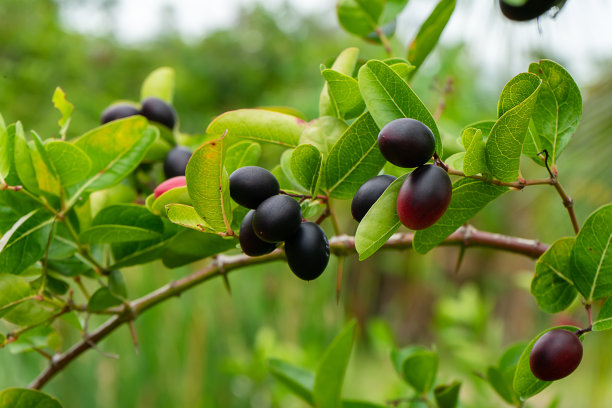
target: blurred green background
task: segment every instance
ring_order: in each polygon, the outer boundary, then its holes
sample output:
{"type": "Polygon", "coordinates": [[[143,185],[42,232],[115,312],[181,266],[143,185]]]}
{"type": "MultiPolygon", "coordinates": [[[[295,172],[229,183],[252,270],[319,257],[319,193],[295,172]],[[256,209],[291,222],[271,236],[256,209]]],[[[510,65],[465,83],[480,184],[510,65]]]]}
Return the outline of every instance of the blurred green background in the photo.
{"type": "MultiPolygon", "coordinates": [[[[344,396],[380,402],[406,395],[407,389],[396,375],[388,358],[391,347],[419,344],[436,346],[441,355],[440,382],[464,381],[461,397],[465,407],[489,407],[505,405],[477,375],[498,359],[505,345],[529,339],[553,324],[576,320],[583,326],[586,318],[580,303],[561,316],[541,313],[528,291],[534,262],[517,256],[470,248],[459,271],[455,272],[458,248],[440,248],[423,257],[409,251],[380,253],[361,264],[352,256],[345,261],[341,301],[335,300],[336,262],[334,258],[323,277],[307,284],[295,278],[282,262],[241,270],[231,275],[232,295],[227,294],[220,280],[207,283],[142,315],[135,323],[141,346],[136,353],[125,326],[102,343],[100,349],[121,357],[116,360],[92,349],[52,380],[45,390],[70,407],[300,407],[304,404],[271,378],[266,369],[265,359],[277,356],[314,371],[322,352],[347,320],[355,316],[359,323],[359,336],[345,381],[344,396]]],[[[42,0],[4,0],[0,1],[0,111],[8,123],[18,120],[47,138],[57,134],[58,113],[52,108],[51,95],[59,84],[76,107],[69,134],[73,138],[98,124],[101,111],[116,99],[138,100],[140,84],[149,72],[160,66],[173,66],[177,76],[174,105],[179,114],[181,132],[201,134],[210,120],[226,110],[267,105],[285,105],[300,110],[308,120],[316,117],[322,80],[318,65],[329,64],[342,48],[360,46],[364,58],[384,58],[383,50],[347,35],[318,15],[302,15],[286,4],[275,11],[259,6],[244,7],[231,27],[215,30],[198,39],[184,40],[171,25],[162,33],[140,43],[124,43],[111,34],[97,35],[80,33],[62,22],[60,10],[79,2],[42,0]],[[291,20],[291,30],[278,21],[291,20]]],[[[604,69],[580,84],[584,101],[583,123],[559,163],[560,179],[574,199],[580,223],[601,204],[612,202],[612,170],[610,134],[612,130],[612,73],[604,69]]],[[[491,81],[478,61],[472,58],[462,43],[439,47],[416,77],[412,85],[433,113],[450,78],[453,84],[439,122],[448,155],[452,153],[461,129],[471,122],[495,117],[496,100],[503,83],[519,72],[496,72],[503,81],[491,81]]],[[[477,216],[473,223],[478,228],[549,242],[573,234],[567,214],[554,190],[543,186],[508,193],[477,216]]],[[[573,376],[556,383],[530,402],[534,406],[546,406],[557,397],[560,407],[612,407],[612,334],[602,333],[586,337],[584,361],[573,376]]],[[[5,348],[0,351],[0,388],[26,385],[46,363],[35,353],[13,355],[5,348]]],[[[124,270],[131,298],[139,296],[204,265],[167,271],[159,262],[124,270]]],[[[339,203],[343,231],[352,235],[357,225],[348,216],[348,203],[339,203]]],[[[525,178],[544,178],[544,170],[524,160],[525,178]]],[[[112,13],[112,1],[89,1],[102,12],[112,13]]],[[[555,59],[555,54],[540,48],[532,50],[533,60],[543,57],[555,59]]],[[[66,347],[78,339],[74,332],[62,326],[66,347]]],[[[92,317],[90,328],[102,321],[92,317]]],[[[395,39],[394,48],[402,50],[402,44],[395,39]]]]}

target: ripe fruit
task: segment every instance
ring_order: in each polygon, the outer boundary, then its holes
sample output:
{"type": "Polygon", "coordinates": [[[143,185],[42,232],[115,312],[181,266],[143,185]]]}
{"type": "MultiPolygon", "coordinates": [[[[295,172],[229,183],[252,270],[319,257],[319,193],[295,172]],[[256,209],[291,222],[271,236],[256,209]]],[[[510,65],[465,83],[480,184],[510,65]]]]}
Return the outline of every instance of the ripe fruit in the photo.
{"type": "Polygon", "coordinates": [[[417,167],[427,162],[432,156],[435,150],[435,140],[432,131],[424,124],[418,120],[406,118],[399,118],[388,123],[383,127],[378,136],[378,146],[383,156],[390,162],[398,166],[406,168],[417,167]]]}
{"type": "Polygon", "coordinates": [[[304,280],[312,280],[320,276],[325,269],[328,263],[330,254],[329,241],[324,231],[316,224],[312,222],[304,222],[299,227],[295,233],[285,241],[285,252],[289,266],[295,275],[304,280]]]}
{"type": "Polygon", "coordinates": [[[244,218],[240,227],[239,240],[242,251],[247,255],[252,256],[260,256],[271,252],[276,248],[276,244],[266,242],[257,237],[252,226],[252,221],[255,211],[256,210],[250,210],[244,218]]]}
{"type": "Polygon", "coordinates": [[[542,381],[554,381],[565,377],[572,373],[578,366],[581,361],[583,350],[582,344],[577,335],[567,330],[561,329],[556,329],[548,332],[541,336],[535,343],[530,355],[530,367],[533,374],[542,381]]]}
{"type": "Polygon", "coordinates": [[[252,209],[256,209],[264,200],[275,195],[279,194],[280,189],[279,184],[274,175],[267,170],[263,168],[255,166],[246,166],[236,170],[230,175],[229,180],[230,196],[234,201],[243,206],[252,209]]]}
{"type": "Polygon", "coordinates": [[[118,103],[110,106],[106,108],[103,112],[101,116],[101,125],[115,120],[132,116],[140,114],[140,112],[137,108],[130,104],[126,103],[118,103]]]}
{"type": "Polygon", "coordinates": [[[186,180],[185,176],[177,176],[166,180],[157,186],[154,190],[154,197],[157,198],[167,191],[174,188],[186,186],[186,180]]]}
{"type": "Polygon", "coordinates": [[[368,180],[360,187],[353,198],[351,205],[351,212],[354,219],[359,222],[361,221],[368,211],[383,193],[386,189],[396,178],[396,177],[389,175],[379,175],[368,180]]]}
{"type": "Polygon", "coordinates": [[[173,128],[176,122],[176,113],[172,107],[164,101],[158,98],[151,97],[145,99],[142,103],[140,113],[148,119],[148,120],[159,123],[171,129],[173,128]]]}
{"type": "Polygon", "coordinates": [[[252,224],[255,234],[261,239],[267,242],[279,242],[284,241],[292,235],[293,235],[300,225],[302,220],[301,210],[299,204],[291,197],[284,195],[276,195],[266,199],[258,206],[254,215],[252,224]]]}
{"type": "Polygon", "coordinates": [[[181,146],[176,146],[168,152],[165,158],[164,163],[164,173],[166,178],[170,178],[178,176],[184,176],[185,172],[188,162],[192,155],[191,151],[185,147],[181,146]]]}
{"type": "Polygon", "coordinates": [[[416,230],[424,229],[434,224],[437,220],[441,218],[450,203],[452,191],[452,185],[449,176],[444,170],[439,167],[428,164],[417,168],[409,174],[403,183],[400,189],[397,200],[397,213],[402,224],[411,229],[416,230]]]}
{"type": "Polygon", "coordinates": [[[517,6],[508,3],[504,0],[499,0],[500,8],[502,12],[508,19],[516,21],[527,21],[538,17],[561,1],[562,0],[526,0],[523,5],[517,6]]]}

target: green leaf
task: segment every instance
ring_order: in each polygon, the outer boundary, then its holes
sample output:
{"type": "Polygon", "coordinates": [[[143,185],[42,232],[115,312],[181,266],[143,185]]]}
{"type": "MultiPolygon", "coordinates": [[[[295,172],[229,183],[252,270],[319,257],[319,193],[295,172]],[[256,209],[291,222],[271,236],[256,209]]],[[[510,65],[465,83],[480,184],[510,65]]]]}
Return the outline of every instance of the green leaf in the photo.
{"type": "Polygon", "coordinates": [[[17,303],[28,297],[33,293],[28,281],[18,276],[6,273],[0,273],[0,318],[4,315],[17,303]]]}
{"type": "Polygon", "coordinates": [[[459,152],[450,156],[445,159],[445,164],[454,169],[460,169],[464,167],[464,162],[466,154],[466,152],[459,152]]]}
{"type": "Polygon", "coordinates": [[[363,37],[367,36],[371,32],[375,30],[378,25],[379,20],[383,11],[385,0],[338,0],[336,9],[338,18],[340,25],[348,32],[363,37]]]}
{"type": "Polygon", "coordinates": [[[325,78],[328,88],[328,92],[330,97],[330,101],[334,106],[335,110],[340,118],[349,119],[359,116],[365,110],[365,104],[361,95],[358,82],[352,77],[330,69],[324,69],[321,74],[325,78]]]}
{"type": "Polygon", "coordinates": [[[90,297],[88,304],[88,310],[95,312],[104,310],[110,307],[121,305],[124,302],[121,298],[112,293],[108,287],[101,287],[90,297]]]}
{"type": "Polygon", "coordinates": [[[379,128],[396,119],[405,117],[419,120],[429,127],[434,134],[437,155],[442,157],[442,145],[438,128],[431,114],[422,102],[406,82],[390,67],[382,61],[370,60],[360,68],[358,76],[359,86],[367,107],[379,128]]]}
{"type": "Polygon", "coordinates": [[[420,394],[427,394],[435,382],[438,365],[438,353],[421,346],[412,346],[399,350],[393,350],[391,354],[391,359],[397,372],[401,375],[404,380],[420,394]]]}
{"type": "Polygon", "coordinates": [[[469,176],[481,173],[485,174],[489,172],[486,161],[485,148],[485,142],[482,136],[482,132],[480,129],[472,128],[467,128],[462,135],[462,141],[466,150],[463,165],[463,170],[466,176],[469,176]]]}
{"type": "Polygon", "coordinates": [[[437,404],[439,408],[453,408],[457,407],[460,388],[461,388],[461,382],[456,381],[452,383],[447,385],[440,385],[435,387],[434,392],[434,396],[437,404]]]}
{"type": "Polygon", "coordinates": [[[48,268],[51,270],[61,274],[65,276],[72,277],[85,274],[93,270],[89,265],[85,263],[75,256],[73,256],[65,259],[53,260],[48,260],[48,268]]]}
{"type": "Polygon", "coordinates": [[[223,166],[224,152],[224,136],[205,142],[194,152],[186,168],[187,188],[195,209],[198,213],[215,232],[226,232],[227,228],[231,223],[232,219],[230,203],[228,175],[223,166]]]}
{"type": "Polygon", "coordinates": [[[13,235],[19,228],[22,225],[39,210],[32,210],[32,211],[19,218],[8,230],[3,232],[2,236],[0,236],[0,254],[7,245],[9,241],[13,235]]]}
{"type": "Polygon", "coordinates": [[[160,238],[163,231],[163,225],[160,218],[150,213],[145,207],[129,204],[117,204],[105,208],[99,212],[93,220],[91,226],[85,230],[80,234],[80,238],[83,243],[97,244],[102,243],[118,243],[134,241],[141,241],[160,238]]]}
{"type": "Polygon", "coordinates": [[[113,186],[134,170],[144,157],[147,151],[158,136],[158,131],[153,127],[147,125],[147,120],[143,117],[138,115],[110,122],[88,132],[77,139],[74,144],[88,155],[91,161],[91,169],[88,175],[88,181],[72,196],[70,204],[74,204],[82,191],[92,191],[104,189],[113,186]]]}
{"type": "Polygon", "coordinates": [[[419,253],[424,254],[435,247],[475,215],[490,202],[508,190],[508,187],[497,186],[483,181],[466,178],[461,178],[453,184],[451,201],[448,208],[442,217],[432,226],[423,230],[416,231],[414,238],[413,245],[414,249],[419,253]]]}
{"type": "Polygon", "coordinates": [[[401,225],[397,212],[397,198],[400,189],[407,175],[406,173],[390,184],[381,196],[368,211],[360,223],[355,234],[355,246],[358,253],[360,262],[376,252],[391,236],[401,225]]]}
{"type": "Polygon", "coordinates": [[[149,97],[155,97],[161,99],[170,104],[172,104],[173,95],[174,93],[175,73],[174,69],[167,67],[160,67],[150,73],[144,81],[141,87],[141,101],[149,97]]]}
{"type": "Polygon", "coordinates": [[[31,351],[35,348],[41,349],[45,348],[49,348],[56,351],[61,345],[61,340],[57,331],[48,325],[42,325],[34,328],[23,333],[13,342],[9,343],[9,349],[12,354],[23,353],[31,351]]]}
{"type": "Polygon", "coordinates": [[[594,322],[592,328],[593,331],[601,331],[608,330],[612,329],[612,297],[609,297],[604,303],[599,313],[597,318],[594,322]]]}
{"type": "Polygon", "coordinates": [[[114,260],[114,264],[109,269],[116,269],[134,265],[144,264],[161,258],[162,252],[174,236],[184,229],[172,223],[166,219],[163,219],[164,227],[163,237],[159,239],[126,243],[113,244],[111,248],[114,260]]]}
{"type": "Polygon", "coordinates": [[[580,230],[571,253],[571,277],[578,290],[585,298],[587,302],[604,298],[612,295],[612,204],[608,204],[601,207],[589,216],[580,230]]]}
{"type": "Polygon", "coordinates": [[[525,137],[542,82],[536,75],[529,73],[521,73],[509,81],[504,88],[500,97],[498,108],[499,117],[492,129],[485,145],[487,164],[492,176],[502,181],[513,181],[517,179],[519,173],[520,157],[525,137]]]}
{"type": "Polygon", "coordinates": [[[108,279],[108,288],[111,294],[122,299],[127,299],[128,295],[125,281],[120,271],[114,270],[110,272],[108,279]]]}
{"type": "Polygon", "coordinates": [[[58,140],[51,140],[44,145],[48,158],[64,186],[70,186],[79,182],[89,175],[92,163],[87,154],[74,144],[58,140]]]}
{"type": "Polygon", "coordinates": [[[570,260],[570,255],[576,238],[570,237],[566,237],[555,241],[544,254],[540,257],[536,263],[534,276],[531,285],[531,293],[535,297],[539,307],[544,311],[548,313],[555,313],[563,311],[571,305],[575,299],[578,293],[571,277],[570,260]]]}
{"type": "Polygon", "coordinates": [[[167,204],[166,209],[168,219],[175,224],[179,225],[199,231],[211,230],[212,229],[198,214],[194,207],[188,205],[178,204],[167,204]]]}
{"type": "Polygon", "coordinates": [[[224,161],[224,165],[227,171],[227,173],[231,175],[236,169],[248,166],[254,166],[258,164],[262,149],[260,144],[253,142],[243,141],[232,145],[227,149],[224,161]]]}
{"type": "Polygon", "coordinates": [[[514,344],[507,348],[503,355],[501,357],[497,367],[488,367],[486,374],[487,379],[493,388],[504,400],[510,404],[515,405],[519,402],[519,397],[513,389],[513,381],[518,363],[527,343],[522,342],[514,344]]]}
{"type": "Polygon", "coordinates": [[[299,184],[314,195],[316,189],[322,162],[322,155],[315,146],[307,144],[297,146],[290,155],[290,166],[291,172],[299,184]]]}
{"type": "Polygon", "coordinates": [[[351,353],[355,329],[355,321],[350,321],[336,337],[331,344],[326,350],[317,368],[315,378],[313,392],[313,398],[317,408],[340,408],[342,387],[346,370],[351,353]]]}
{"type": "Polygon", "coordinates": [[[73,104],[67,101],[65,92],[59,87],[57,87],[54,92],[52,99],[55,108],[59,110],[62,116],[58,123],[60,127],[60,134],[65,134],[71,120],[71,116],[74,109],[73,104]]]}
{"type": "Polygon", "coordinates": [[[7,131],[11,132],[13,129],[15,133],[14,140],[14,161],[17,174],[23,186],[28,190],[38,195],[40,192],[35,170],[32,159],[32,150],[26,140],[23,127],[19,121],[13,126],[12,124],[7,131]]]}
{"type": "Polygon", "coordinates": [[[572,135],[575,131],[582,116],[582,100],[579,88],[569,73],[559,64],[550,60],[542,60],[537,63],[530,64],[529,72],[538,75],[542,80],[542,85],[532,114],[533,128],[526,140],[523,152],[540,164],[545,164],[536,155],[545,149],[549,152],[550,164],[555,165],[558,157],[568,144],[572,135]]]}
{"type": "Polygon", "coordinates": [[[13,156],[14,136],[10,139],[6,129],[4,121],[0,114],[0,182],[3,182],[9,173],[11,166],[13,156]]]}
{"type": "Polygon", "coordinates": [[[62,408],[62,405],[54,398],[42,392],[28,389],[8,388],[0,392],[0,408],[62,408]]]}
{"type": "Polygon", "coordinates": [[[387,406],[363,401],[354,401],[342,400],[341,405],[342,408],[387,408],[387,406]]]}
{"type": "Polygon", "coordinates": [[[480,121],[467,125],[462,131],[462,133],[466,131],[467,129],[472,128],[479,130],[482,132],[482,136],[485,141],[487,140],[496,121],[492,120],[482,120],[484,121],[480,121]]]}
{"type": "Polygon", "coordinates": [[[299,144],[311,144],[317,148],[322,154],[324,159],[326,159],[333,146],[346,130],[348,126],[345,122],[337,118],[329,116],[323,116],[310,122],[300,135],[299,144]]]}
{"type": "Polygon", "coordinates": [[[304,126],[304,121],[296,117],[278,112],[261,109],[241,109],[227,112],[215,118],[207,128],[206,133],[213,135],[223,135],[227,129],[228,144],[237,139],[245,139],[260,142],[264,142],[293,147],[297,146],[299,138],[304,126]]]}
{"type": "MultiPolygon", "coordinates": [[[[342,51],[335,60],[332,65],[331,69],[335,71],[348,76],[352,76],[358,61],[359,53],[359,49],[355,47],[351,47],[342,51]]],[[[327,116],[338,117],[339,113],[336,106],[332,104],[328,89],[327,80],[323,86],[319,100],[319,117],[327,116]]]]}
{"type": "Polygon", "coordinates": [[[280,169],[282,170],[283,178],[278,178],[281,189],[291,191],[289,192],[303,193],[307,192],[300,184],[294,176],[291,170],[291,157],[295,149],[287,149],[282,153],[280,161],[280,169]],[[285,185],[288,183],[288,186],[285,185]]]}
{"type": "Polygon", "coordinates": [[[537,394],[553,383],[549,381],[542,381],[535,377],[531,371],[529,362],[531,351],[536,341],[543,335],[549,331],[556,329],[565,329],[571,331],[575,331],[579,328],[572,326],[561,326],[550,328],[542,332],[528,343],[520,357],[513,381],[513,385],[514,391],[518,394],[521,399],[525,400],[528,398],[537,394]]]}
{"type": "Polygon", "coordinates": [[[166,215],[166,206],[169,204],[180,204],[191,205],[192,203],[191,197],[189,195],[187,186],[180,187],[176,187],[165,192],[156,199],[150,203],[150,207],[148,207],[150,211],[157,215],[166,215]]]}
{"type": "Polygon", "coordinates": [[[377,140],[379,129],[370,114],[366,112],[354,121],[332,148],[327,158],[324,169],[325,175],[325,184],[328,194],[335,198],[350,199],[364,182],[378,174],[384,165],[386,161],[378,149],[377,140]]]}
{"type": "Polygon", "coordinates": [[[230,249],[235,248],[238,242],[235,238],[225,238],[218,235],[190,230],[186,230],[173,237],[163,251],[162,256],[162,260],[165,266],[169,268],[174,268],[188,264],[226,251],[230,249]]]}
{"type": "Polygon", "coordinates": [[[380,20],[383,24],[390,21],[394,20],[403,10],[406,6],[409,0],[386,0],[383,12],[380,20]]]}
{"type": "Polygon", "coordinates": [[[416,36],[409,46],[407,59],[418,68],[420,66],[436,45],[455,8],[456,0],[440,0],[428,18],[421,26],[416,36]]]}
{"type": "Polygon", "coordinates": [[[279,381],[289,388],[293,394],[299,397],[307,403],[312,406],[314,403],[312,394],[314,386],[314,373],[292,365],[282,360],[276,359],[269,359],[267,362],[270,373],[279,381]]]}

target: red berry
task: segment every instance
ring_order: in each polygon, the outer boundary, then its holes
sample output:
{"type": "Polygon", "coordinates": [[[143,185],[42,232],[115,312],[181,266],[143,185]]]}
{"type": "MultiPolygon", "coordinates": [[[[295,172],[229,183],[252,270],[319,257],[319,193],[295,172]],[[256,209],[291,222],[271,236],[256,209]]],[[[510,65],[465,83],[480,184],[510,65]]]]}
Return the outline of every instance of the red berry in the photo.
{"type": "Polygon", "coordinates": [[[554,381],[565,377],[572,373],[578,366],[581,361],[583,353],[582,343],[576,334],[564,329],[556,329],[548,332],[541,336],[535,343],[530,355],[530,367],[533,374],[542,381],[554,381]]]}
{"type": "Polygon", "coordinates": [[[157,198],[169,190],[174,188],[186,186],[186,176],[177,176],[164,181],[155,188],[154,193],[154,197],[157,198]]]}

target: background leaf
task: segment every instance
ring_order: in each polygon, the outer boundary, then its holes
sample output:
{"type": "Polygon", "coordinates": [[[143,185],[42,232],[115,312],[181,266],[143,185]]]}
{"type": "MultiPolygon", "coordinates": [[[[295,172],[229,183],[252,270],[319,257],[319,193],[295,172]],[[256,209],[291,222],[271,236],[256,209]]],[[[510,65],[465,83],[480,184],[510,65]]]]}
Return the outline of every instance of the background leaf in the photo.
{"type": "Polygon", "coordinates": [[[155,97],[163,100],[172,105],[174,91],[175,73],[174,69],[167,67],[160,67],[150,73],[144,81],[141,87],[141,101],[149,97],[155,97]]]}
{"type": "Polygon", "coordinates": [[[346,130],[330,151],[325,164],[325,184],[328,194],[335,198],[350,199],[364,182],[378,174],[386,161],[378,149],[377,140],[379,129],[370,114],[366,112],[354,121],[346,130]]]}
{"type": "Polygon", "coordinates": [[[413,118],[419,120],[430,128],[434,135],[437,155],[442,157],[442,145],[438,128],[432,116],[423,103],[405,81],[390,67],[382,61],[370,60],[359,69],[358,81],[366,106],[379,128],[398,118],[413,118]]]}
{"type": "Polygon", "coordinates": [[[273,111],[262,109],[240,109],[227,112],[215,118],[208,126],[206,133],[213,135],[222,135],[227,130],[227,137],[230,143],[237,139],[245,139],[260,142],[264,142],[293,147],[297,146],[300,135],[305,123],[302,119],[289,115],[273,111]]]}
{"type": "Polygon", "coordinates": [[[556,313],[564,310],[572,304],[578,293],[571,277],[570,262],[570,255],[576,238],[570,237],[566,237],[555,241],[543,255],[537,260],[535,268],[535,274],[532,280],[531,287],[531,293],[535,298],[540,308],[547,313],[556,313]]]}
{"type": "Polygon", "coordinates": [[[364,260],[376,252],[390,237],[400,227],[401,223],[397,214],[397,198],[400,189],[407,175],[407,173],[393,181],[366,214],[359,224],[355,236],[355,245],[356,249],[359,254],[359,261],[364,260]]]}
{"type": "Polygon", "coordinates": [[[396,370],[408,384],[416,390],[420,394],[424,394],[428,393],[435,381],[437,373],[438,363],[438,353],[421,346],[412,346],[399,350],[393,350],[391,354],[391,359],[396,370]]]}
{"type": "Polygon", "coordinates": [[[226,251],[230,249],[235,248],[238,242],[235,238],[225,238],[218,235],[190,230],[184,230],[173,237],[163,251],[162,258],[164,265],[170,268],[174,268],[188,264],[226,251]]]}
{"type": "Polygon", "coordinates": [[[340,25],[348,32],[362,37],[366,36],[378,26],[379,19],[383,11],[385,1],[381,0],[338,0],[337,5],[337,14],[340,25]]]}
{"type": "Polygon", "coordinates": [[[42,392],[28,389],[10,388],[0,391],[0,408],[62,408],[62,405],[55,399],[42,392]]]}
{"type": "Polygon", "coordinates": [[[198,213],[215,232],[226,232],[228,226],[232,220],[232,216],[230,204],[228,175],[223,166],[224,152],[224,136],[220,138],[205,142],[194,152],[186,168],[187,188],[195,209],[198,213]]]}
{"type": "Polygon", "coordinates": [[[25,279],[15,275],[6,273],[0,273],[0,317],[9,312],[14,304],[28,297],[32,294],[32,290],[29,284],[25,279]]]}
{"type": "Polygon", "coordinates": [[[314,373],[292,365],[284,361],[277,359],[269,359],[267,362],[270,373],[279,381],[289,388],[293,394],[299,397],[313,407],[314,404],[312,393],[314,386],[314,373]]]}
{"type": "Polygon", "coordinates": [[[571,277],[579,291],[588,302],[612,295],[612,204],[608,204],[601,207],[589,216],[582,227],[577,237],[571,253],[571,277]]]}
{"type": "Polygon", "coordinates": [[[355,321],[351,321],[337,336],[325,352],[316,371],[313,392],[313,398],[316,404],[317,408],[336,408],[340,407],[342,386],[346,369],[351,353],[355,329],[355,321]]]}
{"type": "Polygon", "coordinates": [[[435,387],[434,392],[434,396],[437,404],[439,408],[453,408],[457,406],[458,402],[459,393],[461,386],[461,382],[457,381],[447,385],[440,385],[435,387]]]}
{"type": "Polygon", "coordinates": [[[486,143],[486,154],[487,164],[492,176],[502,181],[513,181],[517,179],[519,173],[520,157],[525,136],[537,98],[540,87],[541,81],[536,75],[528,73],[521,73],[509,81],[504,88],[498,104],[498,111],[499,117],[492,129],[486,143]]]}
{"type": "Polygon", "coordinates": [[[88,310],[96,312],[104,310],[110,307],[117,306],[123,303],[122,299],[111,292],[108,287],[104,286],[105,287],[101,287],[97,290],[93,294],[89,300],[88,305],[88,310]]]}
{"type": "Polygon", "coordinates": [[[490,202],[508,190],[508,187],[497,186],[483,181],[466,178],[461,178],[453,184],[451,201],[448,208],[442,217],[432,226],[423,230],[416,231],[413,242],[413,246],[416,251],[423,254],[431,250],[475,215],[490,202]]]}
{"type": "Polygon", "coordinates": [[[62,134],[65,132],[70,122],[72,113],[74,109],[73,104],[67,101],[65,92],[59,87],[57,87],[54,92],[52,99],[53,105],[61,112],[61,117],[58,123],[61,129],[60,132],[62,134]]]}

